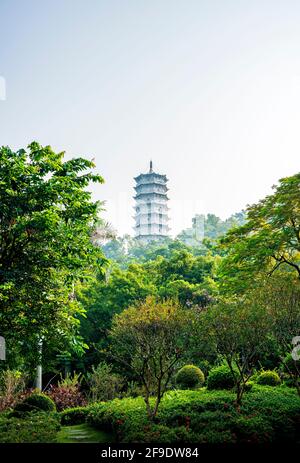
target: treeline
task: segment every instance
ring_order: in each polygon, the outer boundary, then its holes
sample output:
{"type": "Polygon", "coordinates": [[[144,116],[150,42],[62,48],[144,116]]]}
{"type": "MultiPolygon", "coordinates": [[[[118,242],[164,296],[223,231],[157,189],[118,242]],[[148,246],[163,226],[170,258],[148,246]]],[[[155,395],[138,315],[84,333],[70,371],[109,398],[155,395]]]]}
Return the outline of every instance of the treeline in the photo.
{"type": "MultiPolygon", "coordinates": [[[[143,380],[136,367],[141,359],[135,356],[134,345],[140,353],[139,339],[149,339],[148,376],[153,378],[157,358],[150,355],[162,355],[162,345],[168,358],[175,358],[165,386],[172,384],[172,376],[184,363],[194,363],[206,373],[224,361],[235,380],[238,402],[242,397],[247,383],[256,370],[281,368],[299,390],[299,363],[290,357],[294,347],[293,340],[300,332],[300,174],[281,179],[271,195],[225,222],[212,215],[205,216],[206,236],[194,245],[186,244],[183,233],[175,240],[170,239],[147,246],[140,246],[130,237],[114,239],[103,245],[102,240],[108,231],[100,218],[102,204],[93,202],[87,188],[90,182],[103,182],[99,175],[92,174],[93,164],[82,158],[63,161],[64,153],[54,153],[51,148],[32,143],[27,150],[13,151],[8,148],[0,149],[0,195],[1,199],[0,222],[1,243],[0,258],[0,333],[7,341],[7,362],[0,367],[27,371],[33,380],[36,363],[41,361],[40,346],[42,342],[42,361],[46,381],[62,372],[88,372],[105,362],[112,375],[121,374],[124,390],[133,382],[142,387],[143,380]],[[132,351],[132,359],[126,353],[121,360],[122,350],[114,352],[117,345],[132,351]],[[170,337],[173,328],[175,335],[170,337]]],[[[151,395],[153,382],[146,385],[151,395]]]]}

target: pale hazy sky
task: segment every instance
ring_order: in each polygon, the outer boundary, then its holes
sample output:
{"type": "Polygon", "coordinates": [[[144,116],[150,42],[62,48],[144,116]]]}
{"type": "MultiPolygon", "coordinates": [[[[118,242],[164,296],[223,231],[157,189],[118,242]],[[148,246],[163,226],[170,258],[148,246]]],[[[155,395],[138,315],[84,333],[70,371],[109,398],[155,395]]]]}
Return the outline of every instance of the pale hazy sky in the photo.
{"type": "Polygon", "coordinates": [[[97,169],[107,182],[94,188],[94,197],[106,201],[106,217],[121,233],[132,232],[133,221],[132,216],[133,177],[146,170],[152,157],[154,169],[168,176],[172,233],[176,234],[184,227],[189,226],[194,213],[212,212],[224,218],[271,193],[271,186],[281,177],[299,172],[300,148],[300,2],[295,0],[0,0],[0,93],[6,81],[6,100],[0,102],[0,144],[20,148],[35,140],[59,150],[66,150],[68,157],[82,155],[96,159],[97,169]]]}

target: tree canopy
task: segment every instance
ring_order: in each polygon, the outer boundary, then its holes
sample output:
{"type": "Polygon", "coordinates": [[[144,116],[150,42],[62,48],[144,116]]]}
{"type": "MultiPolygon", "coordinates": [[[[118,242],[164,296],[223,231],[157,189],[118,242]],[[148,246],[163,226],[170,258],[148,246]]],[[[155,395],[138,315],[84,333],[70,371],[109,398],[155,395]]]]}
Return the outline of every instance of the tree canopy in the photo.
{"type": "Polygon", "coordinates": [[[281,179],[278,186],[273,187],[274,193],[266,197],[258,203],[247,208],[247,222],[242,226],[229,231],[225,237],[221,238],[221,249],[225,250],[227,254],[221,267],[220,278],[224,287],[232,291],[245,289],[256,278],[262,274],[269,275],[281,268],[292,269],[300,279],[300,173],[293,176],[281,179]]]}
{"type": "Polygon", "coordinates": [[[44,147],[33,141],[27,149],[13,151],[7,147],[0,148],[0,195],[1,199],[0,220],[0,329],[12,351],[25,350],[34,354],[36,350],[34,346],[40,336],[47,340],[47,345],[57,343],[56,348],[72,338],[78,324],[77,315],[83,311],[74,298],[74,283],[89,269],[100,267],[105,260],[101,250],[93,244],[92,233],[97,222],[101,204],[91,200],[91,193],[86,189],[91,182],[103,183],[102,176],[92,173],[94,163],[81,157],[64,161],[64,152],[56,153],[48,146],[44,147]]]}

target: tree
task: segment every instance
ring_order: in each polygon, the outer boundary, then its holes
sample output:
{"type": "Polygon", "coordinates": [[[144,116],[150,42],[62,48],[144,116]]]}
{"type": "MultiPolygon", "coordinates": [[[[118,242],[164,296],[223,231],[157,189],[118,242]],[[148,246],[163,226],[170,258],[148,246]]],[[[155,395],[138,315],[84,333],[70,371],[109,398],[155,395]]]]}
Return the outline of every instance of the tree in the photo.
{"type": "Polygon", "coordinates": [[[184,229],[177,237],[177,239],[192,247],[196,247],[204,251],[207,243],[210,241],[214,243],[216,239],[225,234],[230,229],[242,225],[245,221],[245,215],[244,211],[232,215],[224,221],[215,215],[213,214],[202,215],[197,214],[192,220],[192,228],[184,229]]]}
{"type": "Polygon", "coordinates": [[[109,345],[108,331],[111,327],[113,315],[137,303],[143,302],[147,296],[157,296],[163,299],[177,299],[182,306],[187,308],[196,307],[205,307],[212,302],[217,290],[216,282],[214,280],[216,258],[209,256],[195,256],[187,251],[186,247],[180,244],[179,250],[177,247],[168,250],[168,256],[157,256],[151,260],[142,263],[132,262],[124,268],[119,268],[113,261],[107,269],[105,276],[101,273],[80,291],[79,299],[86,312],[81,321],[81,334],[90,348],[84,360],[85,364],[93,362],[98,362],[104,359],[105,352],[109,345]]]}
{"type": "Polygon", "coordinates": [[[148,416],[151,420],[156,416],[160,402],[173,374],[174,370],[187,347],[189,338],[192,334],[193,324],[191,315],[175,303],[169,300],[164,302],[157,302],[152,298],[148,297],[146,301],[134,307],[129,308],[114,317],[111,333],[112,343],[112,355],[116,360],[130,368],[140,380],[144,388],[144,398],[148,416]],[[155,402],[153,407],[151,406],[150,397],[153,392],[155,396],[155,402]]]}
{"type": "Polygon", "coordinates": [[[212,306],[202,313],[199,319],[200,327],[200,336],[209,339],[214,342],[216,351],[219,355],[227,364],[232,374],[236,389],[236,403],[239,407],[241,403],[247,382],[253,373],[253,369],[265,349],[269,333],[268,320],[264,308],[253,300],[242,299],[223,300],[212,306]]]}
{"type": "Polygon", "coordinates": [[[33,141],[26,150],[22,149],[15,152],[8,147],[1,147],[0,152],[0,316],[1,335],[6,336],[9,354],[21,352],[37,357],[38,355],[36,347],[39,339],[43,336],[45,352],[51,348],[59,349],[74,339],[78,326],[77,316],[83,311],[74,297],[75,282],[87,271],[103,265],[104,258],[100,249],[92,243],[92,238],[101,204],[91,200],[91,193],[86,189],[90,182],[103,182],[103,178],[90,172],[94,165],[91,161],[83,158],[76,158],[64,161],[64,152],[56,153],[48,146],[44,147],[33,141]]]}
{"type": "Polygon", "coordinates": [[[289,376],[293,379],[299,395],[300,395],[300,361],[294,360],[290,355],[294,348],[293,339],[300,335],[300,281],[290,272],[278,272],[262,282],[259,288],[255,289],[255,299],[263,306],[269,321],[270,330],[276,341],[278,347],[281,360],[289,376]]]}
{"type": "Polygon", "coordinates": [[[195,256],[185,249],[175,249],[168,258],[159,258],[148,265],[149,270],[153,272],[159,295],[164,298],[177,298],[182,305],[187,307],[196,306],[204,307],[210,303],[217,290],[217,287],[214,278],[216,259],[209,255],[205,256],[195,256]]]}
{"type": "Polygon", "coordinates": [[[229,231],[225,237],[221,239],[221,247],[226,249],[227,255],[223,262],[219,276],[223,281],[222,286],[231,292],[242,291],[261,273],[270,275],[279,269],[286,268],[292,269],[300,280],[300,174],[281,179],[278,186],[274,187],[274,194],[268,196],[257,204],[247,207],[247,221],[245,225],[229,231]]]}
{"type": "Polygon", "coordinates": [[[84,315],[81,319],[81,324],[80,331],[85,341],[89,345],[89,349],[85,357],[84,361],[87,366],[92,363],[98,363],[105,358],[105,352],[108,348],[109,344],[109,338],[108,333],[111,327],[113,316],[127,308],[131,305],[145,300],[148,295],[155,295],[157,291],[154,284],[145,268],[141,265],[136,263],[129,265],[127,269],[122,269],[112,264],[107,270],[105,276],[102,272],[88,284],[83,285],[78,294],[79,299],[85,311],[84,315]]]}

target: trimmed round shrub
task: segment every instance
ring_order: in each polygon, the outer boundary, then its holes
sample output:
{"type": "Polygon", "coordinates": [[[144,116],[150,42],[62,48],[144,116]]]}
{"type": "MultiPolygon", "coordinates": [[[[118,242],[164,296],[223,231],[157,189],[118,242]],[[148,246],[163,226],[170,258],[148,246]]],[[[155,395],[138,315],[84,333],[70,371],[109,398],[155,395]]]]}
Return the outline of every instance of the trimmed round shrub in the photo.
{"type": "Polygon", "coordinates": [[[216,367],[215,367],[210,370],[207,380],[207,388],[211,390],[218,389],[222,390],[227,390],[231,389],[235,386],[234,379],[230,370],[228,366],[226,365],[221,365],[216,367]]]}
{"type": "Polygon", "coordinates": [[[281,384],[281,380],[279,376],[276,371],[267,370],[260,373],[257,378],[257,384],[261,385],[276,386],[281,384]]]}
{"type": "Polygon", "coordinates": [[[57,410],[54,402],[51,398],[46,395],[42,393],[33,393],[15,406],[14,411],[19,412],[25,412],[40,411],[51,412],[57,410]]]}
{"type": "Polygon", "coordinates": [[[81,424],[85,422],[89,409],[86,407],[77,407],[73,408],[67,409],[60,413],[61,421],[62,425],[72,425],[81,424]]]}
{"type": "Polygon", "coordinates": [[[193,389],[199,387],[203,385],[205,380],[204,375],[201,369],[196,366],[192,365],[185,365],[185,366],[181,368],[178,372],[176,376],[176,384],[182,389],[193,389]]]}

